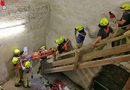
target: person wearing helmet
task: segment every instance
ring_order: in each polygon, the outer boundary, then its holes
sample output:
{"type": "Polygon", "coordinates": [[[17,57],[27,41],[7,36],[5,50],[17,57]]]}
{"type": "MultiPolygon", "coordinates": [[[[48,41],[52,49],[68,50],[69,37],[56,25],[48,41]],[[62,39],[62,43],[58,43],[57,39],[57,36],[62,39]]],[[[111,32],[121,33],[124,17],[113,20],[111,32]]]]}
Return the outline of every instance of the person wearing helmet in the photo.
{"type": "Polygon", "coordinates": [[[46,50],[46,46],[41,46],[43,47],[40,47],[39,51],[42,51],[46,50]]]}
{"type": "Polygon", "coordinates": [[[14,49],[13,53],[14,55],[14,57],[18,57],[22,55],[22,54],[25,52],[18,49],[14,49]]]}
{"type": "Polygon", "coordinates": [[[121,19],[116,21],[116,23],[120,26],[118,27],[123,27],[122,29],[128,30],[129,28],[130,30],[130,24],[129,26],[130,22],[130,3],[124,3],[119,7],[124,11],[122,16],[121,19]],[[125,25],[127,27],[124,27],[125,25]]]}
{"type": "Polygon", "coordinates": [[[22,82],[23,73],[21,68],[20,59],[17,57],[13,57],[12,62],[13,66],[14,64],[15,72],[15,87],[20,87],[21,86],[23,81],[22,82]]]}
{"type": "Polygon", "coordinates": [[[76,43],[76,48],[81,48],[85,39],[86,33],[83,26],[81,25],[77,25],[75,28],[75,35],[76,41],[77,45],[76,43]],[[78,35],[77,33],[78,31],[78,35]]]}
{"type": "Polygon", "coordinates": [[[23,78],[23,84],[25,88],[30,88],[31,87],[30,82],[31,76],[30,72],[31,74],[31,69],[32,67],[31,62],[27,60],[28,61],[24,61],[22,64],[23,78]]]}
{"type": "Polygon", "coordinates": [[[68,44],[69,40],[65,40],[65,38],[63,37],[61,37],[57,39],[56,38],[55,43],[58,44],[57,49],[58,52],[56,53],[59,54],[57,53],[61,54],[63,52],[68,50],[69,46],[68,44]]]}
{"type": "MultiPolygon", "coordinates": [[[[106,38],[109,37],[110,32],[111,33],[113,33],[113,29],[109,26],[109,22],[107,18],[106,17],[102,17],[104,18],[101,18],[99,25],[99,28],[101,29],[99,29],[97,37],[93,44],[93,47],[95,47],[97,43],[101,41],[101,40],[106,38]]],[[[104,45],[100,47],[95,48],[98,49],[104,49],[102,48],[106,45],[104,45]]]]}
{"type": "MultiPolygon", "coordinates": [[[[119,28],[121,28],[121,30],[117,29],[116,37],[119,36],[123,35],[124,33],[130,29],[130,3],[123,3],[122,5],[121,3],[120,9],[124,11],[122,16],[121,19],[116,21],[116,23],[117,23],[119,28]]],[[[117,46],[121,44],[125,44],[126,42],[126,38],[123,38],[123,39],[115,41],[116,42],[112,42],[112,47],[117,46]]]]}

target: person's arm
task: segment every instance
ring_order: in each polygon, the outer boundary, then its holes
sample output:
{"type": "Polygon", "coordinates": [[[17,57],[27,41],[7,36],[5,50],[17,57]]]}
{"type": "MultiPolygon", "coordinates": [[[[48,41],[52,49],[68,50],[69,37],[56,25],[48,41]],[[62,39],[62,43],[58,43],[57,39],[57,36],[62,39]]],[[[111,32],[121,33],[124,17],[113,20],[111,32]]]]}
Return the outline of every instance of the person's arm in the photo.
{"type": "Polygon", "coordinates": [[[101,36],[98,36],[94,42],[93,45],[93,47],[95,47],[97,43],[101,40],[101,36]]]}
{"type": "Polygon", "coordinates": [[[117,24],[122,25],[127,21],[123,19],[121,20],[117,20],[116,22],[117,24]]]}

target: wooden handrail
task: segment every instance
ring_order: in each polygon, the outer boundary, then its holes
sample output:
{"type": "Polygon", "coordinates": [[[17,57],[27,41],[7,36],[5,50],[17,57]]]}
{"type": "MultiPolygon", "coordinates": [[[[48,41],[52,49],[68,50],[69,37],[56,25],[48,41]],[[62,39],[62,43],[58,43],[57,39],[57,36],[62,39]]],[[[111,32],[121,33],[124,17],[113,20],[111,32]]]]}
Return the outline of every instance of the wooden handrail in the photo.
{"type": "Polygon", "coordinates": [[[94,61],[85,62],[79,65],[79,68],[94,67],[101,66],[111,64],[122,62],[126,62],[130,60],[130,53],[129,55],[125,55],[113,57],[108,58],[100,60],[94,61]]]}
{"type": "Polygon", "coordinates": [[[92,44],[87,44],[89,45],[83,46],[79,49],[75,49],[65,53],[61,54],[60,54],[56,57],[60,57],[74,53],[77,51],[80,51],[92,48],[92,44]]]}
{"type": "Polygon", "coordinates": [[[102,40],[98,43],[95,45],[97,46],[109,43],[111,43],[111,42],[119,40],[130,36],[130,34],[128,35],[122,35],[117,37],[111,38],[107,38],[102,40]]]}
{"type": "Polygon", "coordinates": [[[113,55],[119,54],[125,52],[130,51],[130,42],[129,44],[125,44],[111,48],[109,49],[96,51],[88,53],[82,56],[82,61],[86,61],[91,60],[95,58],[103,57],[113,55]]]}
{"type": "Polygon", "coordinates": [[[61,60],[55,61],[51,63],[51,67],[60,66],[64,65],[73,64],[75,60],[75,57],[70,57],[72,58],[69,58],[61,60]]]}
{"type": "MultiPolygon", "coordinates": [[[[103,57],[112,55],[116,54],[114,55],[119,54],[125,52],[130,51],[130,44],[126,44],[118,46],[117,46],[109,49],[97,51],[92,52],[85,54],[81,56],[81,60],[79,61],[86,61],[91,60],[95,58],[103,57]]],[[[51,67],[61,66],[64,65],[73,64],[75,60],[75,57],[70,57],[72,58],[62,59],[64,60],[55,61],[51,63],[51,67]]]]}
{"type": "MultiPolygon", "coordinates": [[[[90,61],[82,63],[79,63],[79,69],[90,67],[96,67],[105,65],[117,63],[122,62],[126,62],[130,60],[130,53],[129,55],[125,55],[113,57],[105,59],[103,59],[95,61],[90,61]]],[[[74,64],[70,65],[69,65],[58,67],[56,67],[44,70],[45,73],[49,73],[60,72],[71,70],[73,70],[74,66],[74,64]]]]}

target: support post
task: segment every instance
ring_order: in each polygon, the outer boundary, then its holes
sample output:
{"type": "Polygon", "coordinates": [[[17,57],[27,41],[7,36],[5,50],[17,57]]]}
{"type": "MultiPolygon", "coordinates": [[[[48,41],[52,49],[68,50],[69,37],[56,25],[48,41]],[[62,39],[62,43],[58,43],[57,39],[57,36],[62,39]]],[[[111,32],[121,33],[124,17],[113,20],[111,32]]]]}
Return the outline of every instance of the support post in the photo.
{"type": "Polygon", "coordinates": [[[80,57],[80,51],[76,51],[75,53],[75,57],[74,68],[75,72],[78,68],[78,64],[80,57]]]}

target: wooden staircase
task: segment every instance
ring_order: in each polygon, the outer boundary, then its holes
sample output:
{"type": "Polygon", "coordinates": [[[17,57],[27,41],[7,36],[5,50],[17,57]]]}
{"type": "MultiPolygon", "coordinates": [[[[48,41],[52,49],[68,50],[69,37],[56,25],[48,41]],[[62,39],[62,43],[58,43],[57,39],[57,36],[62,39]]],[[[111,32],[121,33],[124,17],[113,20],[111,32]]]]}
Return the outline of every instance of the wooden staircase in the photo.
{"type": "MultiPolygon", "coordinates": [[[[104,50],[100,50],[96,51],[92,50],[90,52],[82,54],[81,53],[86,50],[91,49],[92,49],[92,45],[87,46],[80,49],[77,49],[60,55],[57,57],[61,57],[66,55],[73,54],[76,56],[68,58],[62,60],[51,62],[53,63],[47,64],[47,65],[45,69],[44,70],[45,73],[47,73],[61,72],[65,71],[74,70],[86,68],[91,67],[96,67],[105,65],[110,64],[118,63],[122,62],[126,62],[130,60],[129,57],[130,59],[130,54],[124,55],[126,54],[120,54],[122,53],[130,51],[130,43],[126,43],[128,44],[125,44],[118,46],[108,49],[104,50]],[[93,60],[97,58],[98,58],[100,59],[97,60],[93,60]]],[[[96,45],[99,46],[101,46],[99,45],[110,43],[114,41],[119,40],[123,38],[128,37],[128,34],[127,36],[123,35],[118,37],[117,37],[109,39],[110,38],[101,41],[101,42],[96,45]]]]}

